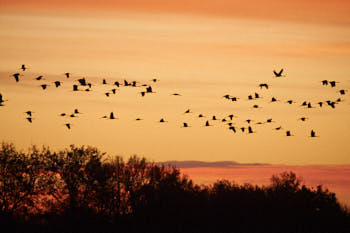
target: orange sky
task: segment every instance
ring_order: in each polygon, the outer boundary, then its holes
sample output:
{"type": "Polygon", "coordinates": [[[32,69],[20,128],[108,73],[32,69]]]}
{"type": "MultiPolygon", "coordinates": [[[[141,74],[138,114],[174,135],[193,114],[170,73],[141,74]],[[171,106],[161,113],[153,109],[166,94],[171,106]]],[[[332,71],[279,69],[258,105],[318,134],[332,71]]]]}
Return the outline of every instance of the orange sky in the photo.
{"type": "Polygon", "coordinates": [[[348,95],[344,96],[345,101],[338,105],[336,109],[324,108],[303,109],[299,107],[300,101],[309,100],[314,103],[339,97],[338,91],[342,88],[350,90],[350,35],[348,14],[350,5],[347,1],[161,1],[41,1],[0,0],[0,92],[7,101],[0,109],[0,129],[0,139],[13,142],[23,149],[31,144],[48,145],[61,149],[72,143],[92,145],[110,153],[126,156],[137,154],[156,161],[175,160],[199,160],[210,161],[231,160],[248,163],[299,164],[349,164],[350,113],[348,95]],[[235,120],[236,127],[246,125],[245,120],[251,118],[258,122],[272,117],[276,122],[271,125],[253,125],[256,134],[250,135],[241,134],[231,135],[223,123],[211,122],[216,126],[203,129],[203,123],[196,117],[200,112],[210,118],[214,114],[221,119],[231,113],[239,116],[235,120]],[[121,88],[119,94],[110,98],[104,96],[105,87],[111,89],[112,85],[102,86],[101,79],[106,77],[109,82],[126,79],[148,84],[153,77],[160,78],[160,83],[153,84],[157,93],[142,99],[139,95],[140,89],[121,88]],[[94,83],[94,90],[88,94],[70,92],[74,80],[85,76],[94,83]],[[265,98],[255,101],[264,108],[253,110],[246,97],[258,91],[265,98]],[[71,111],[77,107],[84,113],[77,119],[58,118],[58,113],[71,111]],[[40,90],[39,83],[58,80],[65,81],[61,89],[55,89],[51,86],[45,91],[40,90]],[[30,67],[16,84],[11,76],[24,62],[30,67]],[[121,117],[117,122],[102,121],[100,117],[113,110],[121,117]],[[294,132],[297,136],[289,138],[284,137],[284,132],[272,131],[279,125],[294,132]],[[227,93],[241,97],[237,103],[229,103],[220,97],[227,93]],[[324,87],[319,82],[324,79],[340,81],[336,88],[324,87]],[[271,70],[285,68],[286,78],[274,79],[271,70]],[[35,113],[33,124],[27,124],[23,112],[32,109],[35,113]],[[272,88],[267,91],[257,88],[260,82],[268,82],[272,88]],[[308,136],[311,129],[315,129],[320,137],[309,140],[308,136]],[[64,126],[65,121],[72,121],[74,127],[68,132],[64,126]],[[47,79],[41,82],[32,81],[36,75],[44,75],[47,79]],[[169,120],[168,124],[160,126],[157,122],[162,116],[169,120]],[[291,106],[283,102],[291,97],[299,103],[291,106]],[[273,96],[281,99],[280,103],[272,104],[267,102],[273,96]],[[63,73],[68,71],[72,73],[72,80],[64,80],[63,73]],[[180,127],[187,120],[193,127],[185,129],[180,127]],[[309,121],[301,122],[296,119],[302,116],[310,117],[309,121]],[[183,93],[182,97],[174,98],[170,94],[176,92],[183,93]],[[188,115],[182,114],[188,107],[195,113],[188,115]],[[144,121],[134,122],[135,117],[143,117],[144,121]]]}
{"type": "Polygon", "coordinates": [[[235,0],[180,0],[176,1],[168,0],[76,0],[72,1],[68,0],[0,0],[2,10],[10,9],[14,11],[22,10],[23,11],[40,11],[44,9],[57,11],[58,10],[98,12],[106,12],[124,10],[131,11],[154,12],[180,13],[193,14],[204,14],[223,17],[255,18],[287,20],[294,20],[308,22],[313,22],[349,24],[350,20],[348,16],[350,9],[350,3],[346,0],[289,0],[285,1],[267,0],[251,0],[247,1],[235,0]]]}

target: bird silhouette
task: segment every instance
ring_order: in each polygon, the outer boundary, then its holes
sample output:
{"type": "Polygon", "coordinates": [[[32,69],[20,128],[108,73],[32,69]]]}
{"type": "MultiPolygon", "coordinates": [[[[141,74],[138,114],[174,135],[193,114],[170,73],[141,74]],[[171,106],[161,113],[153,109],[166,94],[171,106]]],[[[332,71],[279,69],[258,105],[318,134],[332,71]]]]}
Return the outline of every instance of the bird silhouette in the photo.
{"type": "Polygon", "coordinates": [[[116,94],[116,89],[111,89],[112,93],[115,94],[116,94]]]}
{"type": "Polygon", "coordinates": [[[201,114],[199,114],[198,117],[200,118],[205,117],[201,114]]]}
{"type": "Polygon", "coordinates": [[[120,87],[120,83],[117,81],[115,81],[114,84],[115,85],[118,87],[120,87]]]}
{"type": "Polygon", "coordinates": [[[106,85],[107,83],[106,79],[103,79],[103,80],[102,84],[106,85]]]}
{"type": "Polygon", "coordinates": [[[30,124],[31,122],[32,124],[32,117],[28,117],[26,118],[30,124]]]}
{"type": "Polygon", "coordinates": [[[287,102],[286,100],[286,103],[291,104],[296,103],[292,100],[288,100],[287,102]]]}
{"type": "Polygon", "coordinates": [[[140,93],[142,97],[144,97],[146,92],[142,91],[140,93]]]}
{"type": "Polygon", "coordinates": [[[67,113],[61,113],[60,116],[62,116],[62,117],[67,115],[65,114],[67,113]]]}
{"type": "Polygon", "coordinates": [[[31,117],[33,112],[31,111],[25,111],[27,112],[23,112],[25,113],[29,116],[31,117]]]}
{"type": "Polygon", "coordinates": [[[333,108],[335,108],[335,102],[333,101],[327,100],[326,103],[333,108]]]}
{"type": "Polygon", "coordinates": [[[331,87],[335,87],[337,85],[335,84],[339,82],[334,81],[329,81],[329,85],[330,83],[331,87]]]}
{"type": "Polygon", "coordinates": [[[268,119],[266,119],[268,120],[265,122],[270,123],[274,122],[272,119],[272,118],[268,119]]]}
{"type": "Polygon", "coordinates": [[[105,94],[108,98],[110,94],[111,93],[107,92],[105,94]]]}
{"type": "Polygon", "coordinates": [[[259,88],[260,86],[261,90],[264,86],[267,90],[269,88],[268,84],[264,83],[260,83],[262,84],[259,84],[259,88]]]}
{"type": "Polygon", "coordinates": [[[48,85],[47,84],[43,84],[39,86],[43,87],[42,88],[44,91],[46,89],[48,85]]]}
{"type": "Polygon", "coordinates": [[[62,83],[59,81],[54,81],[56,82],[52,82],[54,83],[56,88],[60,86],[61,86],[62,83]]]}
{"type": "Polygon", "coordinates": [[[339,93],[342,95],[346,95],[344,94],[348,91],[343,89],[341,90],[339,90],[339,93]]]}
{"type": "Polygon", "coordinates": [[[113,112],[111,112],[109,118],[110,119],[118,119],[115,117],[113,112]]]}
{"type": "Polygon", "coordinates": [[[282,76],[283,70],[282,68],[279,72],[277,72],[274,70],[273,72],[276,78],[277,77],[282,77],[283,75],[282,76]]]}
{"type": "Polygon", "coordinates": [[[236,97],[233,97],[230,99],[234,102],[235,102],[240,98],[236,97]]]}
{"type": "Polygon", "coordinates": [[[259,108],[259,106],[257,105],[253,105],[253,108],[259,108]]]}
{"type": "Polygon", "coordinates": [[[71,124],[70,123],[66,123],[65,125],[70,131],[71,127],[71,124]]]}
{"type": "Polygon", "coordinates": [[[248,126],[248,132],[249,134],[254,133],[251,127],[252,126],[248,126]]]}
{"type": "Polygon", "coordinates": [[[248,98],[248,100],[253,100],[253,96],[251,95],[249,95],[248,98]]]}
{"type": "Polygon", "coordinates": [[[187,124],[189,123],[184,122],[183,125],[184,128],[189,127],[191,127],[187,124]]]}
{"type": "Polygon", "coordinates": [[[74,84],[73,87],[73,91],[78,91],[78,85],[74,84]]]}
{"type": "Polygon", "coordinates": [[[245,127],[242,127],[240,128],[243,133],[245,131],[245,127]]]}
{"type": "Polygon", "coordinates": [[[293,135],[292,135],[290,131],[288,131],[290,130],[286,131],[286,136],[295,136],[293,135]]]}
{"type": "Polygon", "coordinates": [[[160,81],[158,79],[154,78],[150,80],[154,82],[160,81]]]}
{"type": "Polygon", "coordinates": [[[303,106],[307,106],[308,105],[307,101],[305,101],[300,105],[303,106]]]}
{"type": "Polygon", "coordinates": [[[146,92],[149,93],[153,93],[152,87],[150,86],[149,85],[146,89],[146,92]]]}
{"type": "Polygon", "coordinates": [[[176,96],[180,96],[182,95],[178,93],[174,93],[172,95],[176,96]]]}
{"type": "Polygon", "coordinates": [[[80,114],[79,110],[78,109],[74,109],[74,114],[80,114]]]}
{"type": "Polygon", "coordinates": [[[130,85],[127,80],[124,80],[124,86],[129,86],[130,85]]]}
{"type": "Polygon", "coordinates": [[[235,134],[236,132],[236,131],[235,127],[231,125],[229,128],[229,130],[232,130],[235,134]]]}
{"type": "Polygon", "coordinates": [[[246,121],[249,125],[252,120],[248,119],[246,121]]]}
{"type": "Polygon", "coordinates": [[[2,94],[0,92],[0,106],[3,106],[2,103],[8,100],[4,100],[2,94]]]}
{"type": "Polygon", "coordinates": [[[317,136],[316,135],[316,134],[314,130],[311,130],[310,135],[310,137],[319,137],[317,136]]]}
{"type": "Polygon", "coordinates": [[[85,86],[87,85],[86,80],[85,78],[81,78],[76,81],[78,81],[80,85],[85,86]]]}
{"type": "Polygon", "coordinates": [[[277,130],[281,130],[282,128],[282,126],[280,126],[273,129],[277,130]]]}
{"type": "Polygon", "coordinates": [[[163,119],[165,118],[162,118],[158,121],[161,123],[163,123],[168,122],[163,119]]]}
{"type": "Polygon", "coordinates": [[[231,114],[227,116],[230,118],[231,121],[234,117],[234,116],[235,115],[231,114]]]}
{"type": "Polygon", "coordinates": [[[66,72],[64,75],[67,77],[65,78],[70,78],[70,73],[66,72]]]}
{"type": "Polygon", "coordinates": [[[208,126],[211,126],[209,123],[208,119],[205,124],[206,128],[208,126]]]}
{"type": "Polygon", "coordinates": [[[216,116],[214,114],[212,117],[212,120],[217,120],[216,116]]]}
{"type": "Polygon", "coordinates": [[[223,96],[223,98],[230,99],[230,95],[228,94],[227,94],[223,96]]]}
{"type": "Polygon", "coordinates": [[[18,73],[14,73],[12,76],[15,78],[16,82],[19,82],[19,78],[20,74],[18,73]]]}
{"type": "Polygon", "coordinates": [[[306,117],[302,117],[298,118],[298,120],[305,121],[309,118],[306,117]]]}
{"type": "Polygon", "coordinates": [[[277,102],[278,100],[274,97],[272,97],[271,100],[271,102],[277,102]]]}
{"type": "Polygon", "coordinates": [[[307,108],[313,108],[310,102],[307,104],[307,108]]]}
{"type": "Polygon", "coordinates": [[[328,80],[322,80],[321,83],[322,81],[322,85],[328,85],[328,80]]]}
{"type": "Polygon", "coordinates": [[[20,69],[22,69],[24,71],[28,68],[24,65],[26,64],[22,64],[20,69]]]}
{"type": "Polygon", "coordinates": [[[192,110],[188,109],[183,113],[187,114],[185,113],[191,113],[191,111],[192,110]]]}
{"type": "Polygon", "coordinates": [[[322,107],[323,103],[324,102],[318,102],[319,106],[322,107]]]}
{"type": "Polygon", "coordinates": [[[39,76],[34,79],[39,81],[43,79],[43,76],[39,76]]]}
{"type": "Polygon", "coordinates": [[[260,98],[259,94],[257,93],[255,93],[255,97],[256,99],[260,98]]]}
{"type": "Polygon", "coordinates": [[[143,120],[141,118],[137,118],[134,120],[138,121],[143,120]]]}

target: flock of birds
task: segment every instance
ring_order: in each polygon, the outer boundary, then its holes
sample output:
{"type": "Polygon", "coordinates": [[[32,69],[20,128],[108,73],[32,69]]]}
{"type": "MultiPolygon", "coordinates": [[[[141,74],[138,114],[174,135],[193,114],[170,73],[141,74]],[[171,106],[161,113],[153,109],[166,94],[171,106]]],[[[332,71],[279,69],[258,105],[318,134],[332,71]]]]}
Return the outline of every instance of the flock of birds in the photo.
{"type": "MultiPolygon", "coordinates": [[[[236,117],[233,113],[221,119],[219,119],[214,115],[208,120],[206,120],[204,126],[206,127],[213,126],[210,121],[217,121],[221,120],[221,122],[225,123],[230,131],[237,133],[238,131],[245,132],[249,134],[255,133],[252,127],[253,120],[249,119],[245,120],[249,125],[242,127],[237,126],[231,121],[236,117]]],[[[143,97],[151,93],[155,93],[151,85],[149,84],[141,84],[137,81],[130,81],[124,80],[120,82],[118,81],[112,82],[113,88],[108,90],[103,94],[107,97],[109,97],[116,94],[119,89],[124,86],[137,87],[143,87],[144,89],[138,93],[143,97]]],[[[92,90],[93,85],[84,78],[78,78],[72,87],[72,91],[76,92],[79,91],[84,91],[88,92],[92,90]]],[[[335,100],[331,100],[321,101],[316,103],[319,107],[328,106],[331,108],[335,108],[337,104],[344,102],[340,97],[335,100]]],[[[333,88],[337,86],[337,81],[322,80],[320,85],[329,86],[333,88]]],[[[62,113],[58,114],[62,117],[68,116],[68,117],[73,118],[77,117],[80,113],[78,109],[74,109],[74,112],[70,114],[62,113]]],[[[238,101],[241,98],[228,94],[222,96],[229,101],[234,102],[238,101]]],[[[24,112],[26,115],[26,119],[29,123],[33,123],[33,111],[27,110],[29,111],[24,112]]],[[[274,77],[279,78],[285,77],[283,68],[279,71],[273,71],[274,77]]],[[[315,108],[310,101],[304,101],[299,105],[306,108],[315,108]]],[[[103,118],[113,120],[118,119],[112,111],[108,114],[101,117],[103,118]]],[[[259,93],[248,95],[248,100],[256,100],[262,98],[259,93]]],[[[22,74],[17,72],[11,75],[15,80],[16,82],[20,82],[22,74]]],[[[269,89],[269,84],[265,83],[261,83],[257,86],[261,89],[269,89]]],[[[58,80],[53,82],[55,88],[59,88],[64,82],[58,80]]],[[[0,92],[0,107],[5,106],[4,103],[9,100],[5,100],[0,92]]],[[[274,122],[271,118],[263,122],[258,122],[254,124],[268,124],[274,122]]],[[[294,136],[290,130],[286,130],[284,135],[288,137],[294,136]]],[[[342,89],[338,90],[339,95],[345,95],[348,90],[342,89]]],[[[45,83],[47,84],[41,84],[40,87],[45,90],[52,85],[45,83]]],[[[28,69],[26,65],[22,64],[19,69],[24,72],[28,69]]],[[[67,79],[72,79],[71,75],[68,71],[63,77],[67,79]]],[[[310,137],[318,137],[315,131],[311,129],[310,137]]],[[[36,81],[44,80],[44,77],[41,75],[34,78],[36,81]]],[[[183,122],[182,127],[186,128],[191,127],[188,122],[183,122]]],[[[70,130],[72,126],[70,122],[65,123],[65,127],[70,130]]],[[[276,102],[281,101],[273,96],[269,102],[276,102]]],[[[287,104],[296,104],[294,100],[290,99],[285,102],[287,104]]],[[[168,122],[163,117],[157,122],[162,123],[168,122]]],[[[301,117],[297,120],[305,121],[309,118],[306,117],[301,117]]],[[[155,78],[149,81],[154,83],[158,82],[158,79],[155,78]]],[[[106,79],[102,79],[102,85],[107,85],[106,79]]],[[[283,130],[282,126],[273,128],[275,130],[283,130]]],[[[191,109],[187,109],[184,114],[192,113],[191,109]]],[[[199,114],[197,118],[204,118],[204,114],[199,114]]],[[[254,103],[253,108],[260,108],[260,106],[254,103]]],[[[173,93],[174,96],[182,96],[178,93],[173,93]]],[[[143,120],[140,118],[136,118],[137,121],[143,120]]]]}

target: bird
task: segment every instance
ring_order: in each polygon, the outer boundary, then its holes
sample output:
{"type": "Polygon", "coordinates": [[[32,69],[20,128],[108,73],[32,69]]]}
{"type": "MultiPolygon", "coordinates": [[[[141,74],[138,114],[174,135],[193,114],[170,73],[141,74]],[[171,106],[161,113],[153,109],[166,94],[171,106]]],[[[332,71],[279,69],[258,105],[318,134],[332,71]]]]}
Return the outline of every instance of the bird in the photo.
{"type": "Polygon", "coordinates": [[[270,123],[274,122],[271,118],[270,119],[266,119],[268,120],[265,122],[270,123]]]}
{"type": "Polygon", "coordinates": [[[335,87],[337,85],[335,84],[339,82],[334,81],[329,81],[329,85],[330,83],[331,87],[335,87]]]}
{"type": "Polygon", "coordinates": [[[111,112],[109,118],[110,119],[118,119],[116,118],[115,118],[114,114],[115,113],[111,112]]]}
{"type": "Polygon", "coordinates": [[[112,93],[115,94],[116,94],[116,89],[111,89],[112,93]]]}
{"type": "Polygon", "coordinates": [[[185,113],[191,113],[191,111],[192,110],[188,109],[183,113],[187,114],[185,113]]]}
{"type": "Polygon", "coordinates": [[[253,96],[251,95],[249,95],[248,98],[248,100],[253,100],[253,96]]]}
{"type": "Polygon", "coordinates": [[[273,129],[277,130],[281,130],[283,128],[280,126],[273,129]]]}
{"type": "Polygon", "coordinates": [[[72,118],[77,117],[75,114],[71,114],[70,117],[72,118]]]}
{"type": "Polygon", "coordinates": [[[302,118],[298,118],[298,120],[305,121],[309,118],[306,117],[300,117],[302,118]]]}
{"type": "Polygon", "coordinates": [[[243,133],[245,131],[245,127],[242,127],[240,128],[243,133]]]}
{"type": "Polygon", "coordinates": [[[248,132],[249,134],[254,133],[251,127],[252,126],[248,126],[248,132]]]}
{"type": "Polygon", "coordinates": [[[103,80],[102,84],[106,85],[107,83],[106,79],[103,79],[103,80]]]}
{"type": "Polygon", "coordinates": [[[80,114],[79,110],[78,109],[74,109],[74,114],[80,114]]]}
{"type": "Polygon", "coordinates": [[[305,101],[300,105],[303,106],[307,106],[308,102],[307,104],[307,101],[305,101]]]}
{"type": "Polygon", "coordinates": [[[39,86],[43,87],[42,88],[44,91],[46,89],[48,85],[47,84],[43,84],[39,86]]]}
{"type": "Polygon", "coordinates": [[[259,88],[260,86],[261,90],[264,86],[267,90],[269,88],[268,84],[264,83],[260,83],[262,84],[259,84],[259,88]]]}
{"type": "Polygon", "coordinates": [[[231,100],[234,102],[238,100],[240,98],[236,97],[231,97],[231,100]]]}
{"type": "Polygon", "coordinates": [[[327,100],[327,102],[326,100],[327,104],[333,108],[335,108],[335,102],[333,101],[327,100]]]}
{"type": "Polygon", "coordinates": [[[136,87],[137,81],[132,81],[131,86],[136,87]]]}
{"type": "Polygon", "coordinates": [[[152,87],[150,86],[149,85],[146,89],[146,92],[149,93],[153,93],[152,87]]]}
{"type": "Polygon", "coordinates": [[[30,117],[25,118],[29,121],[28,122],[32,123],[32,118],[30,117]]]}
{"type": "Polygon", "coordinates": [[[70,77],[70,73],[68,72],[67,71],[64,75],[68,78],[70,77]]]}
{"type": "Polygon", "coordinates": [[[158,79],[154,78],[150,80],[154,82],[160,81],[158,79]]]}
{"type": "Polygon", "coordinates": [[[252,120],[248,119],[246,121],[249,125],[252,120]]]}
{"type": "Polygon", "coordinates": [[[158,121],[161,123],[163,123],[168,122],[163,119],[165,118],[162,118],[158,121]]]}
{"type": "Polygon", "coordinates": [[[277,102],[278,100],[274,97],[272,97],[271,100],[271,102],[277,102]]]}
{"type": "Polygon", "coordinates": [[[236,132],[236,131],[235,127],[231,125],[229,128],[229,130],[232,130],[235,134],[236,132]]]}
{"type": "Polygon", "coordinates": [[[65,125],[70,131],[71,127],[71,124],[70,123],[66,123],[65,125]]]}
{"type": "Polygon", "coordinates": [[[124,86],[129,86],[130,85],[127,80],[124,80],[124,86]]]}
{"type": "Polygon", "coordinates": [[[199,114],[198,117],[200,118],[205,117],[201,114],[199,114]]]}
{"type": "Polygon", "coordinates": [[[73,87],[73,91],[78,91],[78,85],[74,84],[73,87]]]}
{"type": "Polygon", "coordinates": [[[172,95],[176,96],[180,96],[182,95],[178,93],[174,93],[172,95]]]}
{"type": "Polygon", "coordinates": [[[313,108],[310,102],[307,104],[307,108],[313,108]]]}
{"type": "Polygon", "coordinates": [[[110,94],[111,93],[107,92],[105,94],[108,98],[110,94]]]}
{"type": "Polygon", "coordinates": [[[87,84],[90,89],[92,86],[92,84],[91,83],[87,83],[87,84]]]}
{"type": "Polygon", "coordinates": [[[115,81],[114,84],[115,85],[118,87],[120,87],[120,83],[117,81],[115,81]]]}
{"type": "Polygon", "coordinates": [[[205,124],[206,128],[208,126],[211,126],[209,123],[208,119],[205,124]]]}
{"type": "Polygon", "coordinates": [[[227,94],[223,96],[223,98],[230,99],[230,95],[228,94],[227,94]]]}
{"type": "Polygon", "coordinates": [[[33,112],[31,111],[25,111],[27,112],[23,112],[25,113],[29,116],[31,117],[33,112]]]}
{"type": "Polygon", "coordinates": [[[257,93],[255,93],[255,97],[256,99],[260,98],[259,94],[257,93]]]}
{"type": "Polygon", "coordinates": [[[322,85],[328,85],[328,80],[322,80],[321,83],[322,81],[322,85]]]}
{"type": "Polygon", "coordinates": [[[60,86],[61,86],[62,83],[59,81],[54,81],[56,82],[52,82],[54,83],[56,88],[60,86]]]}
{"type": "Polygon", "coordinates": [[[259,106],[257,105],[253,105],[253,108],[259,108],[259,106]]]}
{"type": "Polygon", "coordinates": [[[134,120],[138,121],[143,120],[141,118],[137,118],[134,120]]]}
{"type": "Polygon", "coordinates": [[[216,116],[214,114],[212,117],[212,120],[217,120],[216,116]]]}
{"type": "Polygon", "coordinates": [[[189,123],[184,122],[183,125],[183,127],[191,127],[187,124],[189,123]]]}
{"type": "Polygon", "coordinates": [[[345,95],[345,92],[347,92],[347,90],[341,89],[343,90],[339,90],[339,92],[341,95],[345,95]]]}
{"type": "Polygon", "coordinates": [[[80,85],[85,86],[87,85],[85,78],[81,78],[76,81],[78,81],[80,85]]]}
{"type": "Polygon", "coordinates": [[[22,69],[24,71],[28,68],[24,65],[26,64],[22,64],[20,69],[22,69]]]}
{"type": "Polygon", "coordinates": [[[43,76],[39,76],[34,79],[39,81],[44,78],[43,77],[43,76]]]}
{"type": "Polygon", "coordinates": [[[343,99],[340,98],[336,99],[337,104],[338,103],[343,101],[341,100],[343,99]]]}
{"type": "Polygon", "coordinates": [[[283,70],[282,68],[279,72],[277,72],[274,70],[273,72],[276,78],[277,77],[282,77],[283,75],[282,76],[283,70]]]}
{"type": "Polygon", "coordinates": [[[61,113],[60,116],[66,116],[66,113],[61,113]]]}
{"type": "Polygon", "coordinates": [[[295,103],[294,102],[293,100],[289,100],[287,101],[286,102],[286,103],[291,104],[295,103]]]}
{"type": "Polygon", "coordinates": [[[286,131],[286,136],[295,136],[293,135],[292,135],[290,131],[288,131],[290,130],[286,131]]]}
{"type": "Polygon", "coordinates": [[[231,121],[234,117],[234,116],[235,115],[231,114],[227,116],[230,118],[231,121]]]}
{"type": "Polygon", "coordinates": [[[142,97],[144,97],[146,92],[142,91],[140,92],[142,97]]]}
{"type": "Polygon", "coordinates": [[[324,102],[318,102],[319,106],[322,107],[323,103],[324,102]]]}
{"type": "Polygon", "coordinates": [[[310,137],[319,137],[317,136],[316,135],[316,134],[314,130],[311,130],[310,137]]]}
{"type": "Polygon", "coordinates": [[[2,103],[8,100],[4,100],[2,94],[0,92],[0,105],[3,106],[2,103]]]}
{"type": "Polygon", "coordinates": [[[15,78],[16,82],[19,82],[19,78],[20,74],[18,73],[14,73],[12,76],[15,78]]]}

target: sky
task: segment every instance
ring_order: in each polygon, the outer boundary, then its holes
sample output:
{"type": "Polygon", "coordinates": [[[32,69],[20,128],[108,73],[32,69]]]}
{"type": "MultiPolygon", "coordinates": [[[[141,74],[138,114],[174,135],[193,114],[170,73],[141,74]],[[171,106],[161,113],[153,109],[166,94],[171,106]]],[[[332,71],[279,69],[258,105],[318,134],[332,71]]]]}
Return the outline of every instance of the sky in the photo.
{"type": "Polygon", "coordinates": [[[342,97],[338,90],[350,90],[350,69],[348,64],[350,59],[350,3],[344,0],[278,1],[271,0],[257,1],[219,0],[215,1],[121,0],[52,1],[32,0],[0,0],[0,92],[6,101],[0,111],[0,140],[11,142],[24,149],[33,144],[49,146],[54,149],[62,149],[71,144],[96,146],[102,151],[127,157],[134,154],[146,157],[154,161],[183,160],[218,161],[235,161],[241,163],[253,163],[299,165],[350,164],[350,112],[349,91],[342,97]],[[114,88],[113,83],[124,79],[153,86],[154,93],[141,97],[140,93],[145,87],[122,87],[117,89],[117,94],[106,97],[104,93],[114,88]],[[227,124],[220,122],[230,114],[237,116],[232,122],[237,129],[248,126],[245,119],[252,119],[253,134],[229,132],[227,124]],[[82,76],[94,85],[91,92],[72,92],[72,85],[82,76]],[[341,96],[342,100],[333,110],[330,106],[316,107],[319,101],[334,100],[341,96]],[[81,113],[76,118],[60,117],[60,113],[72,113],[77,107],[81,113]],[[338,80],[336,87],[322,86],[321,80],[338,80]],[[285,77],[275,78],[272,71],[284,68],[285,77]],[[33,123],[27,122],[24,111],[33,110],[33,123]],[[226,93],[240,98],[236,103],[222,97],[226,93]],[[249,102],[248,95],[259,93],[263,98],[249,102]],[[108,115],[112,110],[118,120],[101,119],[103,115],[108,115]],[[310,109],[299,106],[304,101],[310,101],[314,107],[310,109]],[[20,80],[17,84],[11,74],[21,72],[20,80]],[[270,87],[267,91],[258,87],[259,83],[268,83],[270,87]],[[273,118],[273,123],[260,125],[255,123],[264,121],[273,118]],[[61,87],[55,88],[52,82],[58,80],[63,82],[61,87]],[[22,63],[29,67],[25,72],[19,69],[22,63]],[[310,130],[315,130],[317,138],[310,138],[310,130]],[[46,80],[38,81],[33,79],[42,74],[46,80]],[[284,102],[292,98],[296,103],[289,105],[284,102]],[[290,130],[294,136],[286,137],[285,130],[290,130]],[[49,84],[47,90],[42,90],[40,84],[49,84]],[[71,131],[65,127],[64,123],[72,123],[71,131]],[[69,80],[64,75],[65,71],[72,73],[69,80]],[[183,122],[187,122],[192,127],[182,128],[183,122]],[[272,96],[281,101],[270,103],[272,96]],[[206,119],[213,127],[204,127],[206,119]],[[299,117],[308,117],[305,122],[299,121],[299,117]],[[165,124],[158,123],[161,118],[167,120],[165,124]],[[108,85],[102,85],[103,77],[107,80],[108,85]],[[210,120],[214,114],[219,120],[215,121],[210,120]],[[157,78],[160,82],[152,83],[152,78],[157,78]],[[262,107],[254,110],[254,103],[262,107]],[[192,109],[190,114],[183,114],[188,109],[192,109]],[[280,126],[282,130],[278,131],[273,129],[280,126]],[[206,118],[197,118],[202,113],[206,118]],[[172,96],[178,92],[182,96],[172,96]]]}

